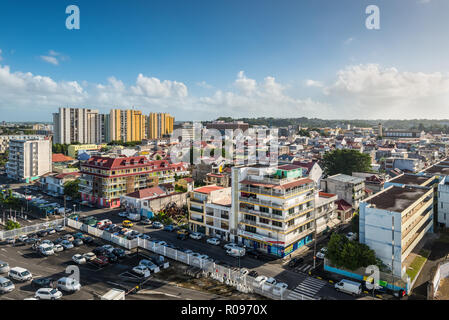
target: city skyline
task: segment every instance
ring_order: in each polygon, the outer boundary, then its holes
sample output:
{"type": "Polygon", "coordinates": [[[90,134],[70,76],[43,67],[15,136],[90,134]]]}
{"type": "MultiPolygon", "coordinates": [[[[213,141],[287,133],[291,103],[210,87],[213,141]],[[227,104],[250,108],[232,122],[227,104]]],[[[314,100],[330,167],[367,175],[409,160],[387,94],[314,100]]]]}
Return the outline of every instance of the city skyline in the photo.
{"type": "Polygon", "coordinates": [[[365,26],[365,9],[372,1],[342,1],[335,3],[324,1],[283,2],[274,6],[270,1],[211,3],[197,1],[165,3],[161,2],[94,3],[78,1],[81,19],[81,30],[66,30],[65,25],[67,3],[26,2],[27,10],[12,2],[0,4],[0,10],[6,13],[0,24],[0,86],[2,121],[51,121],[51,115],[58,107],[93,108],[103,113],[115,108],[130,109],[134,107],[146,114],[153,112],[170,112],[178,120],[213,120],[220,116],[245,117],[316,117],[326,119],[381,119],[449,118],[449,112],[446,107],[449,100],[449,62],[446,58],[449,46],[444,32],[449,26],[444,14],[449,8],[449,4],[442,1],[376,1],[380,11],[380,30],[368,30],[365,26]]]}

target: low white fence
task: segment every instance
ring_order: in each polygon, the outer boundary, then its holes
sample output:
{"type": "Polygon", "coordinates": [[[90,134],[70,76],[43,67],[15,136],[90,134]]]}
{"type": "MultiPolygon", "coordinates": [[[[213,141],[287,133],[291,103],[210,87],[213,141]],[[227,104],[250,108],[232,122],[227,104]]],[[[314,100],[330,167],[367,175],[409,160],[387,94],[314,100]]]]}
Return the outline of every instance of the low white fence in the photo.
{"type": "Polygon", "coordinates": [[[10,238],[14,238],[14,239],[22,235],[26,235],[50,228],[54,228],[54,227],[63,225],[64,223],[64,219],[56,219],[58,220],[53,220],[51,221],[33,225],[27,226],[22,228],[5,231],[0,231],[0,240],[4,240],[10,238]]]}

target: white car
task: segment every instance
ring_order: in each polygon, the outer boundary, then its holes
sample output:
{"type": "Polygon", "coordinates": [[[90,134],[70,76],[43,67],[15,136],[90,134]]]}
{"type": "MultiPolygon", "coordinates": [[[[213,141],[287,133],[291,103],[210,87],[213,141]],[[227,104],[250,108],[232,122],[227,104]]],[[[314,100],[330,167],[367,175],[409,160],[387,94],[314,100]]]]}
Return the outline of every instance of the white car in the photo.
{"type": "Polygon", "coordinates": [[[126,211],[122,211],[124,212],[120,212],[118,215],[121,217],[127,217],[128,215],[126,211]]]}
{"type": "Polygon", "coordinates": [[[256,287],[260,288],[268,278],[265,276],[259,276],[255,278],[253,286],[254,285],[256,287]]]}
{"type": "Polygon", "coordinates": [[[286,283],[280,282],[275,285],[273,289],[273,294],[276,295],[280,296],[287,290],[288,286],[286,283]]]}
{"type": "Polygon", "coordinates": [[[153,228],[157,228],[160,229],[164,227],[165,226],[161,223],[157,221],[153,222],[152,226],[153,228]]]}
{"type": "Polygon", "coordinates": [[[133,272],[141,276],[143,276],[148,277],[150,274],[150,270],[144,265],[138,265],[132,269],[133,272]]]}
{"type": "Polygon", "coordinates": [[[96,257],[96,256],[93,252],[90,252],[83,254],[83,256],[86,260],[87,261],[91,261],[95,259],[96,257]]]}
{"type": "Polygon", "coordinates": [[[26,235],[22,235],[18,237],[18,240],[22,242],[25,242],[28,238],[28,236],[26,235]]]}
{"type": "Polygon", "coordinates": [[[197,240],[198,240],[202,239],[203,235],[201,233],[195,232],[193,233],[192,233],[188,236],[190,236],[190,238],[197,240]]]}
{"type": "Polygon", "coordinates": [[[164,246],[168,244],[164,241],[157,240],[153,242],[155,243],[155,244],[160,246],[164,246]]]}
{"type": "Polygon", "coordinates": [[[64,247],[62,245],[58,244],[56,245],[55,245],[53,249],[55,253],[56,252],[60,252],[64,250],[64,247]]]}
{"type": "Polygon", "coordinates": [[[52,241],[48,240],[43,240],[41,243],[41,245],[47,244],[52,250],[54,247],[54,243],[52,241]]]}
{"type": "Polygon", "coordinates": [[[269,289],[274,287],[277,283],[276,279],[275,279],[271,277],[267,279],[262,285],[262,290],[269,290],[269,289]]]}
{"type": "Polygon", "coordinates": [[[357,238],[357,233],[350,232],[346,234],[346,236],[348,239],[349,240],[356,240],[357,238]]]}
{"type": "Polygon", "coordinates": [[[60,225],[60,226],[55,227],[55,229],[57,232],[61,232],[65,230],[65,227],[60,225]]]}
{"type": "Polygon", "coordinates": [[[206,242],[213,245],[218,245],[220,244],[220,240],[216,238],[208,238],[206,242]]]}
{"type": "Polygon", "coordinates": [[[28,281],[32,279],[32,275],[27,269],[19,267],[13,267],[15,268],[11,268],[8,274],[9,278],[18,281],[28,281]]]}
{"type": "Polygon", "coordinates": [[[204,254],[205,255],[200,255],[199,258],[201,259],[206,260],[210,257],[209,256],[204,254]]]}
{"type": "Polygon", "coordinates": [[[42,300],[53,300],[60,299],[62,296],[62,292],[56,289],[52,288],[42,288],[38,290],[37,290],[34,297],[37,299],[42,300]]]}
{"type": "Polygon", "coordinates": [[[85,264],[86,262],[86,258],[85,258],[80,254],[74,254],[76,255],[72,256],[72,261],[76,263],[77,264],[85,264]]]}
{"type": "Polygon", "coordinates": [[[224,247],[223,245],[224,249],[228,250],[232,248],[239,247],[237,244],[233,243],[228,243],[224,245],[224,247]]]}

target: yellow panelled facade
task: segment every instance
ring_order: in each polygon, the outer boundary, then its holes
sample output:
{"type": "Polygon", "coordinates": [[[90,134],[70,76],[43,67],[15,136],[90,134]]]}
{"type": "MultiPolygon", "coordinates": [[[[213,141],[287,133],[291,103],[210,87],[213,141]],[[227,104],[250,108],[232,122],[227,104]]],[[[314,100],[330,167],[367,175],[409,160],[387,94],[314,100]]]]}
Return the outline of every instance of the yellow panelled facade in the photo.
{"type": "Polygon", "coordinates": [[[167,113],[150,113],[149,118],[148,139],[156,139],[160,138],[164,135],[171,134],[173,131],[174,117],[167,113]]]}
{"type": "Polygon", "coordinates": [[[145,138],[145,117],[141,111],[131,110],[126,110],[114,109],[110,111],[110,122],[109,126],[110,137],[110,141],[121,140],[124,142],[136,141],[140,141],[145,138]]]}

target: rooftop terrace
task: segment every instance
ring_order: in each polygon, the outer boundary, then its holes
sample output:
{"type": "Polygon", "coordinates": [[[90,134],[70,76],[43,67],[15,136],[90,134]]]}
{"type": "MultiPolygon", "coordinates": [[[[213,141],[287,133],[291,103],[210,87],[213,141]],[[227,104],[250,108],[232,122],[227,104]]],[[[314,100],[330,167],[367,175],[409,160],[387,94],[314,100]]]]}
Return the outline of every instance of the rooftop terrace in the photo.
{"type": "Polygon", "coordinates": [[[404,174],[399,176],[398,176],[388,181],[388,182],[400,184],[409,185],[422,185],[431,178],[427,176],[423,176],[410,174],[404,174]]]}

